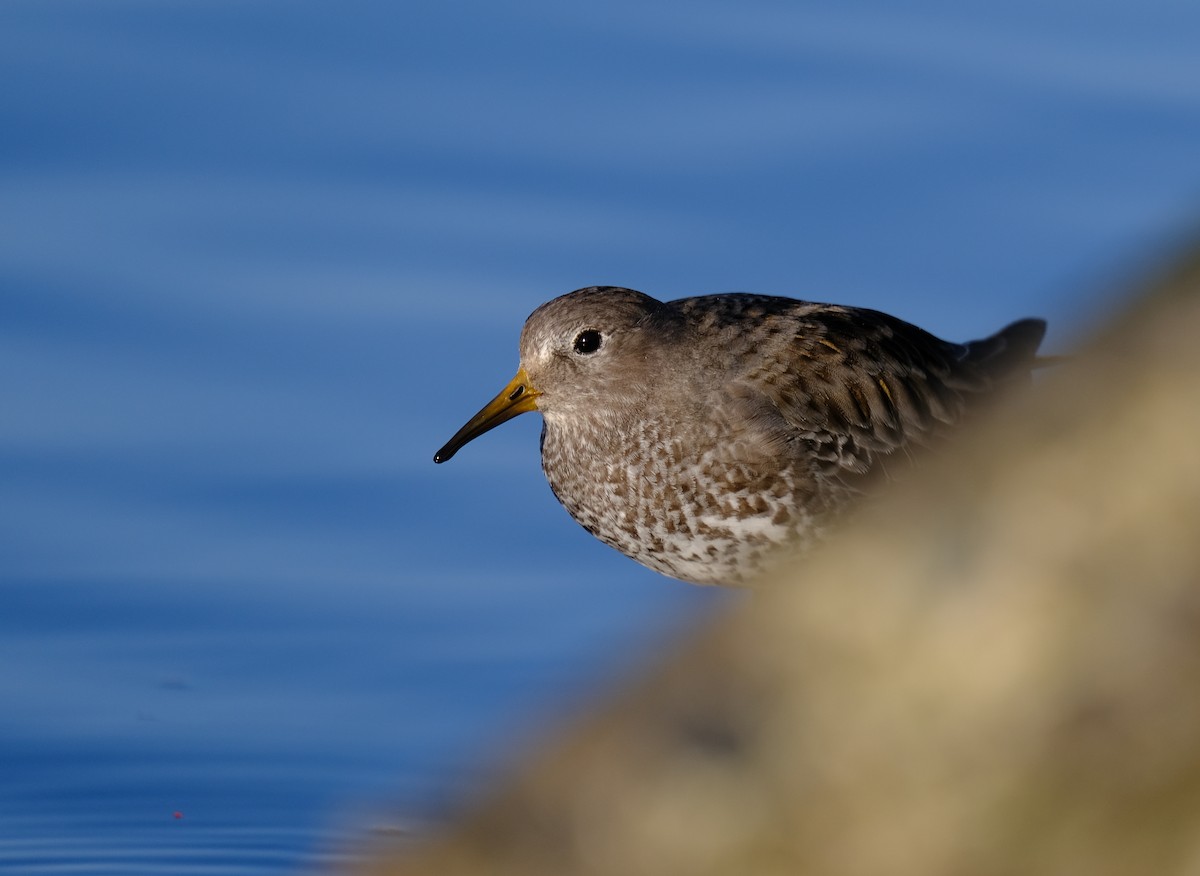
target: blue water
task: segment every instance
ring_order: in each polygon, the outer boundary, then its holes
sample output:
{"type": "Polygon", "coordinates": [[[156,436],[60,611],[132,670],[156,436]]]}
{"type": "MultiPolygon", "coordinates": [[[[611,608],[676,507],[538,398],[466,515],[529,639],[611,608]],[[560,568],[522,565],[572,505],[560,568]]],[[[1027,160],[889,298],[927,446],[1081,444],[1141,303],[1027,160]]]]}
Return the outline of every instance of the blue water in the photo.
{"type": "Polygon", "coordinates": [[[1195,3],[1025,0],[998,5],[733,3],[372,2],[9,0],[0,5],[0,734],[0,871],[16,873],[305,873],[337,861],[375,831],[416,831],[448,814],[509,756],[731,597],[657,578],[591,539],[555,504],[538,470],[536,416],[509,423],[436,468],[431,453],[512,375],[521,321],[542,300],[585,284],[616,282],[666,297],[738,289],[842,301],[888,310],[955,340],[981,335],[1020,315],[1048,316],[1051,347],[1062,348],[1113,308],[1123,278],[1196,222],[1200,180],[1200,8],[1195,3]]]}

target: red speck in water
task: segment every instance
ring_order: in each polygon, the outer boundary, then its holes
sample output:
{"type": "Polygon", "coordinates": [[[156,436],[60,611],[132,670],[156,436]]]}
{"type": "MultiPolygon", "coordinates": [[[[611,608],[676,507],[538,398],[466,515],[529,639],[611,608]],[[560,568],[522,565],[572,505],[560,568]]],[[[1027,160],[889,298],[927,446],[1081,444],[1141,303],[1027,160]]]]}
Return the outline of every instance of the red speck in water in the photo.
{"type": "Polygon", "coordinates": [[[180,811],[173,811],[173,817],[177,820],[183,819],[183,813],[180,811]]]}

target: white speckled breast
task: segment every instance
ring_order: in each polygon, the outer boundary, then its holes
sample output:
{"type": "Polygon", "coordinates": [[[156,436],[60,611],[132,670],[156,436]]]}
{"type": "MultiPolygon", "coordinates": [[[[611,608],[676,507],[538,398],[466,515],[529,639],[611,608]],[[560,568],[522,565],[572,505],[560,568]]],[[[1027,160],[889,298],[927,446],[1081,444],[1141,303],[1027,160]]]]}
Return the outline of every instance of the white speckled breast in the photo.
{"type": "Polygon", "coordinates": [[[779,546],[802,544],[814,535],[814,521],[797,492],[801,480],[793,465],[771,466],[767,460],[739,461],[724,451],[730,446],[729,436],[705,429],[702,437],[676,421],[667,429],[662,422],[646,419],[618,426],[574,418],[562,421],[547,416],[542,438],[542,467],[554,493],[575,520],[599,539],[653,570],[691,583],[739,586],[760,575],[779,546]]]}

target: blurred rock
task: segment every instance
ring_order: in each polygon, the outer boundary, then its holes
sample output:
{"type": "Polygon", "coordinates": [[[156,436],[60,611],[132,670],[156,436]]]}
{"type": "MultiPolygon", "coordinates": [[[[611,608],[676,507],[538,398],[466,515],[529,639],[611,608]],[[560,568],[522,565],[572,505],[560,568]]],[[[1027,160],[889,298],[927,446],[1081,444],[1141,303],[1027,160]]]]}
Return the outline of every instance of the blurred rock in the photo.
{"type": "Polygon", "coordinates": [[[404,854],[381,854],[363,873],[514,876],[717,874],[1200,874],[1200,261],[1198,254],[1160,282],[1076,359],[1046,375],[1032,392],[999,407],[944,455],[861,511],[829,548],[796,561],[794,579],[759,593],[695,638],[672,660],[542,751],[444,836],[404,854]]]}

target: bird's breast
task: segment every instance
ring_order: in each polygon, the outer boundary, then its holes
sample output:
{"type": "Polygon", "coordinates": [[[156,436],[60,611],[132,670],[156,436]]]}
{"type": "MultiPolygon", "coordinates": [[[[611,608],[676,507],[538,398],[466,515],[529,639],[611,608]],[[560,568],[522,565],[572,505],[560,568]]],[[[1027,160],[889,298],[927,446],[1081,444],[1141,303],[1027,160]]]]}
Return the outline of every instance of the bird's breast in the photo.
{"type": "Polygon", "coordinates": [[[630,428],[605,428],[595,423],[557,422],[547,417],[542,438],[542,465],[553,492],[575,520],[596,537],[647,567],[676,578],[703,584],[740,584],[761,572],[778,547],[813,532],[813,522],[802,501],[805,477],[794,465],[738,459],[726,437],[672,421],[643,418],[630,428]]]}

